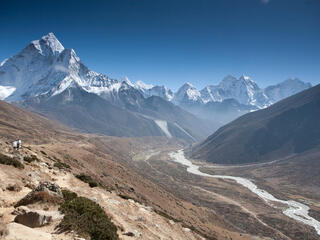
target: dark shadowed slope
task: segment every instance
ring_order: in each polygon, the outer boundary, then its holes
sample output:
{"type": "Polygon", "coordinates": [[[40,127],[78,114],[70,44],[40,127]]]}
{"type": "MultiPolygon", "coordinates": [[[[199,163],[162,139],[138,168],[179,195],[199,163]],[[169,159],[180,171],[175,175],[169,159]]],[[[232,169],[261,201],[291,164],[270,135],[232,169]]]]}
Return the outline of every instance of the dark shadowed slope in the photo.
{"type": "Polygon", "coordinates": [[[204,138],[205,134],[204,128],[204,124],[198,124],[200,120],[170,103],[157,97],[162,103],[160,107],[152,101],[142,98],[135,111],[117,106],[95,94],[86,92],[81,88],[76,85],[74,87],[70,87],[60,94],[51,97],[31,98],[23,102],[24,107],[29,108],[61,123],[84,132],[103,134],[113,136],[126,136],[131,137],[154,136],[166,136],[164,131],[157,124],[155,120],[159,119],[167,122],[168,130],[172,137],[182,138],[189,142],[193,142],[204,138]],[[174,110],[170,109],[174,106],[174,110]],[[174,127],[170,128],[171,124],[174,127]]]}
{"type": "Polygon", "coordinates": [[[189,153],[193,158],[200,159],[215,163],[232,164],[247,163],[263,161],[269,161],[281,158],[290,155],[304,152],[314,148],[320,145],[320,84],[314,87],[292,96],[277,103],[268,108],[247,114],[239,118],[227,125],[221,128],[203,142],[192,149],[189,153]]]}
{"type": "Polygon", "coordinates": [[[165,119],[168,123],[168,128],[172,135],[177,136],[181,133],[181,138],[186,138],[184,135],[186,134],[194,139],[203,139],[208,136],[208,131],[213,129],[208,122],[203,120],[175,105],[174,104],[156,96],[151,96],[143,101],[141,105],[141,112],[146,115],[150,116],[156,119],[165,119]]]}
{"type": "Polygon", "coordinates": [[[137,114],[122,109],[111,104],[111,103],[96,95],[85,91],[77,86],[69,88],[62,93],[49,98],[45,98],[35,102],[34,100],[23,103],[27,106],[30,106],[38,112],[50,118],[58,121],[66,125],[80,130],[85,132],[105,134],[115,136],[150,136],[161,135],[161,129],[159,129],[153,121],[143,118],[137,114]]]}
{"type": "Polygon", "coordinates": [[[31,113],[18,107],[12,105],[3,101],[0,101],[0,137],[5,139],[11,141],[15,140],[19,138],[25,141],[33,142],[38,143],[45,143],[51,141],[52,138],[69,139],[73,139],[77,138],[79,140],[82,138],[71,130],[53,121],[51,121],[43,117],[36,114],[31,113]]]}

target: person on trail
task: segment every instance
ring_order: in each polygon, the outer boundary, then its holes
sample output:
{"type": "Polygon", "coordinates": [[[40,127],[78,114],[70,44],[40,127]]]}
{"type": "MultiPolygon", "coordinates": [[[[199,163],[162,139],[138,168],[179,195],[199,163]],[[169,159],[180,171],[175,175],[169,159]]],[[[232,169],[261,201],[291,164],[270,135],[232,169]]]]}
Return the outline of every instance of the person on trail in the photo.
{"type": "Polygon", "coordinates": [[[13,141],[12,144],[14,150],[17,150],[21,148],[22,146],[22,141],[20,140],[15,140],[17,141],[13,141]]]}
{"type": "Polygon", "coordinates": [[[18,142],[16,141],[15,141],[11,144],[13,145],[13,149],[15,149],[16,150],[18,146],[18,142]]]}

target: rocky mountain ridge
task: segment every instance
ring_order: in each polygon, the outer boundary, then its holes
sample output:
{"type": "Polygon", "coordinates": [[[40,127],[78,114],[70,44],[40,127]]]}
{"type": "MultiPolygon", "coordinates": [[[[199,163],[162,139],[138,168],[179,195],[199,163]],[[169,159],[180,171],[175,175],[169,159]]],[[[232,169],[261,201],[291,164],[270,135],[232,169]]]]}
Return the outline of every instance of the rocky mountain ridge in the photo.
{"type": "Polygon", "coordinates": [[[126,78],[122,80],[117,80],[91,70],[84,65],[73,49],[64,48],[52,32],[38,40],[33,41],[19,53],[3,62],[0,67],[0,95],[5,101],[14,103],[42,114],[62,123],[85,132],[100,133],[115,136],[157,136],[178,137],[192,142],[205,137],[206,133],[205,123],[201,125],[202,120],[162,99],[157,101],[151,101],[146,98],[141,91],[126,78]],[[162,115],[156,112],[161,109],[162,115]]]}

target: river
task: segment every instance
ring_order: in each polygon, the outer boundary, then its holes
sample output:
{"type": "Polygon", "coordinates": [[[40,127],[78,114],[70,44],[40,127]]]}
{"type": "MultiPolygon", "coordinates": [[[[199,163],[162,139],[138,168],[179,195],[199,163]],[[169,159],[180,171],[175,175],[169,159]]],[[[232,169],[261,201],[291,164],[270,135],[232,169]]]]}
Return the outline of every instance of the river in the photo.
{"type": "Polygon", "coordinates": [[[314,227],[318,235],[320,235],[320,222],[308,215],[310,209],[307,205],[291,200],[286,201],[278,199],[266,191],[259,188],[251,181],[245,178],[239,177],[219,175],[213,175],[201,172],[199,169],[199,166],[193,164],[192,162],[185,158],[183,150],[180,150],[176,152],[171,152],[169,155],[174,161],[187,166],[187,171],[196,175],[207,177],[212,177],[217,178],[234,180],[239,184],[245,187],[268,203],[275,202],[281,203],[287,205],[288,207],[287,209],[283,210],[283,214],[295,220],[303,223],[310,226],[314,227]]]}

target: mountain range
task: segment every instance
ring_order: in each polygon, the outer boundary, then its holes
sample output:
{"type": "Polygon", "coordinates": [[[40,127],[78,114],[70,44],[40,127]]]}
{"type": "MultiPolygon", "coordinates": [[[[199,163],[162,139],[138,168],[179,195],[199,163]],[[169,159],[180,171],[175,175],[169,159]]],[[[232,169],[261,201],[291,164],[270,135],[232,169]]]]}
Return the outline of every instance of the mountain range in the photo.
{"type": "Polygon", "coordinates": [[[33,41],[29,44],[19,53],[3,61],[0,65],[0,99],[14,103],[49,117],[62,123],[84,131],[119,136],[162,136],[183,138],[188,141],[193,141],[202,139],[219,127],[248,112],[267,107],[276,102],[291,95],[311,87],[311,83],[305,83],[297,79],[289,79],[279,84],[262,89],[252,80],[246,76],[242,76],[238,79],[232,76],[227,76],[217,85],[209,85],[200,91],[190,83],[185,83],[176,93],[165,86],[155,86],[138,81],[134,84],[127,78],[117,80],[91,70],[84,65],[73,49],[65,49],[52,32],[38,40],[33,41]]]}
{"type": "Polygon", "coordinates": [[[260,88],[257,83],[253,81],[250,77],[244,75],[237,79],[236,77],[229,75],[224,78],[218,85],[209,85],[201,90],[199,90],[190,83],[186,83],[179,88],[177,92],[174,92],[165,86],[154,86],[146,84],[140,81],[136,83],[136,87],[146,97],[154,95],[161,97],[168,101],[170,101],[188,111],[201,117],[202,118],[211,120],[213,124],[219,127],[248,112],[265,108],[285,98],[311,87],[311,83],[306,83],[296,78],[292,79],[288,79],[278,84],[269,86],[265,88],[260,88]]]}
{"type": "Polygon", "coordinates": [[[194,158],[216,163],[231,164],[248,163],[266,161],[272,161],[290,156],[301,155],[320,147],[320,125],[319,121],[320,113],[320,84],[301,92],[276,103],[269,107],[255,112],[249,113],[222,127],[203,142],[193,147],[189,154],[194,158]]]}
{"type": "Polygon", "coordinates": [[[157,136],[178,137],[190,141],[195,141],[203,138],[207,133],[207,124],[190,113],[159,97],[153,97],[147,98],[127,79],[120,81],[95,72],[87,68],[81,61],[73,49],[65,49],[52,32],[38,40],[33,41],[18,54],[2,62],[0,68],[0,75],[1,95],[3,99],[44,115],[72,127],[86,132],[99,133],[115,136],[157,136]]]}

